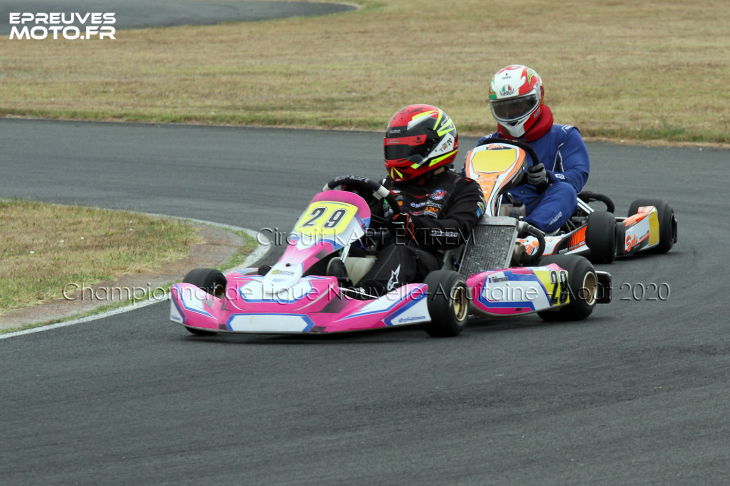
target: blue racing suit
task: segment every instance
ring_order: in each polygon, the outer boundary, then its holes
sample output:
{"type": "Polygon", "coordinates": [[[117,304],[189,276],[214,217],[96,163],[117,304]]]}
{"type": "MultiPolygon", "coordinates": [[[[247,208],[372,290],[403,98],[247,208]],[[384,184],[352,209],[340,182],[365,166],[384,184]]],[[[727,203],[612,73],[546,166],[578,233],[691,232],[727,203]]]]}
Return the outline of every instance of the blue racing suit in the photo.
{"type": "MultiPolygon", "coordinates": [[[[545,135],[529,144],[534,149],[549,175],[550,184],[542,193],[534,186],[523,184],[512,188],[509,192],[515,201],[520,201],[525,205],[527,222],[547,233],[557,230],[574,214],[577,208],[577,195],[583,188],[589,177],[590,166],[588,153],[584,142],[577,128],[567,125],[553,124],[551,128],[545,135]]],[[[499,137],[496,132],[481,138],[477,145],[488,143],[490,138],[499,137]]],[[[528,167],[534,164],[530,159],[528,167]]]]}

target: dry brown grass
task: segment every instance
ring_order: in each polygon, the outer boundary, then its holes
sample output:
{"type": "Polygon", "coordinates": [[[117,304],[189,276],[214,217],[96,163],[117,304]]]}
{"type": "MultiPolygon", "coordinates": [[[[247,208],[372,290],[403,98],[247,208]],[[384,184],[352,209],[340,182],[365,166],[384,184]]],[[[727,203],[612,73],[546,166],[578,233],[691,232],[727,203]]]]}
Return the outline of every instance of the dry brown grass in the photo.
{"type": "Polygon", "coordinates": [[[184,257],[188,252],[191,245],[200,241],[193,228],[185,223],[132,213],[14,200],[0,200],[0,314],[51,299],[62,298],[63,289],[69,284],[80,282],[90,285],[125,274],[150,271],[164,261],[171,261],[184,257]]]}
{"type": "Polygon", "coordinates": [[[680,0],[567,0],[559,2],[516,0],[509,3],[479,0],[379,0],[358,11],[317,18],[297,18],[273,21],[118,32],[117,41],[0,41],[0,111],[4,114],[74,118],[381,129],[395,110],[408,103],[427,102],[446,109],[463,133],[484,133],[496,128],[485,103],[489,80],[496,70],[511,62],[534,66],[546,82],[546,99],[559,122],[577,125],[586,136],[694,142],[730,142],[730,90],[726,89],[730,65],[730,1],[697,0],[690,5],[680,0]]]}

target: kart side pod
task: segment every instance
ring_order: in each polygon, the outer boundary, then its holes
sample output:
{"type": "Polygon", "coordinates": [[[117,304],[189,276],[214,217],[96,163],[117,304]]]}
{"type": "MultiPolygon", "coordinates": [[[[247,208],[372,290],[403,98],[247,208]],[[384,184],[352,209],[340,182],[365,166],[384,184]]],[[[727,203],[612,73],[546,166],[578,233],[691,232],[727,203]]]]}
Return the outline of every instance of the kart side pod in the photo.
{"type": "Polygon", "coordinates": [[[578,255],[552,255],[536,259],[533,266],[511,267],[511,259],[518,234],[531,228],[521,227],[516,219],[508,217],[484,217],[475,228],[466,245],[459,266],[459,273],[464,276],[471,291],[470,313],[484,317],[516,315],[537,312],[544,320],[577,320],[586,318],[597,304],[611,302],[611,277],[609,273],[596,271],[589,261],[578,255]]]}
{"type": "Polygon", "coordinates": [[[539,316],[545,320],[582,320],[589,316],[597,304],[610,303],[612,296],[611,277],[609,273],[594,270],[592,266],[585,258],[578,256],[544,257],[541,266],[510,268],[485,272],[472,276],[467,282],[471,292],[471,301],[470,312],[474,315],[482,317],[511,316],[537,312],[539,316]]]}

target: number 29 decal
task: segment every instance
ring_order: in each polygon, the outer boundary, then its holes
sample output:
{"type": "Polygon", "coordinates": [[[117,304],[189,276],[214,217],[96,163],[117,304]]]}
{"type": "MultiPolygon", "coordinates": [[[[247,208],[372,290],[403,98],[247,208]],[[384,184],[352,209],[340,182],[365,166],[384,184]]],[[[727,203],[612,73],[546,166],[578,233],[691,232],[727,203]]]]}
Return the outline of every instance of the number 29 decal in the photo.
{"type": "Polygon", "coordinates": [[[356,207],[346,203],[317,202],[312,204],[304,213],[299,223],[295,226],[295,231],[301,234],[310,236],[335,234],[346,229],[356,212],[356,207]]]}
{"type": "MultiPolygon", "coordinates": [[[[348,212],[344,209],[337,209],[329,215],[329,216],[322,226],[324,228],[335,228],[337,225],[348,212]]],[[[311,218],[300,226],[303,228],[312,227],[316,227],[316,223],[327,211],[327,207],[318,206],[312,210],[310,214],[311,218]]]]}

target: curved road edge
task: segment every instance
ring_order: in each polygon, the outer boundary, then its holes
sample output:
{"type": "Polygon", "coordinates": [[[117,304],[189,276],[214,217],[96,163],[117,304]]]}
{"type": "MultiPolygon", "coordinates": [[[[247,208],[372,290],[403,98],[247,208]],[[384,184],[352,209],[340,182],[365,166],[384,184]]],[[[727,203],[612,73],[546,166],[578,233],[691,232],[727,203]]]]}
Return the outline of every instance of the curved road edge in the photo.
{"type": "MultiPolygon", "coordinates": [[[[165,292],[163,298],[149,298],[140,302],[129,301],[121,307],[108,311],[91,315],[79,317],[71,320],[7,333],[0,335],[0,340],[44,331],[86,323],[135,310],[169,300],[169,292],[165,292]]],[[[234,231],[242,231],[255,239],[258,245],[245,259],[241,264],[225,271],[234,271],[248,268],[266,256],[272,246],[268,238],[253,230],[246,228],[220,223],[196,219],[148,213],[141,213],[149,216],[166,218],[197,223],[234,231]]]]}

